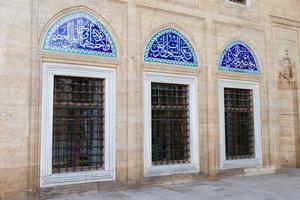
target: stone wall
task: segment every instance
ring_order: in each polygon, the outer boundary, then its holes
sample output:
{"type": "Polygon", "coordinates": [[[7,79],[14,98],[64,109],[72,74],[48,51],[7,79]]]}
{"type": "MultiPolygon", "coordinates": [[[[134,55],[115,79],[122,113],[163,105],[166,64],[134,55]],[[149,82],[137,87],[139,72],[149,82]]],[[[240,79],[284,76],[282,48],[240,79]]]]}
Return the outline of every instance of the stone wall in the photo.
{"type": "Polygon", "coordinates": [[[26,192],[28,188],[28,169],[29,163],[28,161],[30,148],[29,146],[30,130],[30,105],[29,101],[30,97],[31,67],[32,63],[31,54],[32,41],[31,4],[29,0],[23,1],[0,2],[0,16],[2,20],[0,27],[0,78],[1,91],[0,100],[0,108],[1,112],[0,117],[0,190],[1,196],[10,193],[17,194],[21,192],[26,192]]]}
{"type": "Polygon", "coordinates": [[[263,168],[275,168],[300,166],[299,103],[299,53],[300,13],[300,0],[252,0],[251,8],[224,4],[223,0],[92,0],[13,0],[0,2],[0,16],[2,20],[0,24],[0,111],[0,199],[17,198],[24,199],[26,195],[50,195],[78,192],[110,190],[141,185],[197,180],[225,173],[220,171],[220,161],[218,91],[217,79],[223,78],[260,82],[261,104],[263,168]],[[117,70],[117,97],[116,150],[117,182],[99,183],[78,186],[70,186],[40,190],[39,183],[42,86],[42,64],[48,62],[109,67],[117,70]],[[153,178],[144,178],[143,163],[143,78],[142,73],[149,72],[167,72],[173,74],[193,75],[198,77],[198,98],[200,158],[200,175],[182,175],[153,178]],[[56,19],[73,10],[85,10],[96,16],[112,34],[117,44],[119,55],[116,61],[110,61],[104,58],[73,55],[47,53],[41,50],[43,36],[56,19]],[[196,69],[174,66],[144,63],[143,54],[146,43],[158,29],[169,26],[175,27],[188,37],[196,51],[200,66],[196,69]],[[226,44],[235,39],[240,39],[251,45],[258,58],[261,69],[261,76],[218,71],[217,67],[219,57],[226,44]],[[282,63],[286,50],[288,50],[294,72],[293,81],[280,80],[279,75],[285,65],[282,63]]]}

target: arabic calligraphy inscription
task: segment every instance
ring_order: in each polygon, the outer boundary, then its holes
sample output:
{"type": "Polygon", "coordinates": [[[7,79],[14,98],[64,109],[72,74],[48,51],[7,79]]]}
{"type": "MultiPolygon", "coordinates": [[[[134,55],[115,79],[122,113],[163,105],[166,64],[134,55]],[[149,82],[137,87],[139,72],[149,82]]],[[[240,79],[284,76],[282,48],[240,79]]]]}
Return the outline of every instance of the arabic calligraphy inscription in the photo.
{"type": "Polygon", "coordinates": [[[222,70],[240,72],[246,73],[259,74],[259,69],[257,60],[255,55],[249,47],[244,43],[240,41],[235,41],[225,48],[221,57],[219,64],[219,69],[222,70]]]}
{"type": "Polygon", "coordinates": [[[103,26],[100,22],[90,15],[86,13],[81,12],[79,13],[74,13],[67,16],[55,23],[51,28],[45,38],[44,43],[44,50],[60,51],[64,52],[73,53],[101,56],[116,57],[116,52],[115,45],[111,36],[107,30],[103,26]]]}
{"type": "Polygon", "coordinates": [[[151,39],[146,48],[144,60],[147,62],[154,62],[167,64],[171,64],[187,66],[196,67],[198,66],[197,58],[194,50],[187,39],[179,32],[172,28],[168,28],[163,30],[159,32],[151,39]]]}

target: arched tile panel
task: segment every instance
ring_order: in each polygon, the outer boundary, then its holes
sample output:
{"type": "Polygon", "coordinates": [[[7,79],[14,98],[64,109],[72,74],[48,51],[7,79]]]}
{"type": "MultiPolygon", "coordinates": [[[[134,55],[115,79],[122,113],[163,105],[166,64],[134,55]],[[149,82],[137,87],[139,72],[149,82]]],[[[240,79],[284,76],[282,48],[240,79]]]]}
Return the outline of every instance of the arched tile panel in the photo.
{"type": "Polygon", "coordinates": [[[75,12],[67,15],[57,21],[49,30],[46,35],[44,39],[43,46],[43,50],[50,51],[62,52],[80,54],[98,56],[113,57],[117,57],[116,47],[113,39],[111,35],[108,31],[96,18],[89,14],[85,12],[75,12]]]}
{"type": "Polygon", "coordinates": [[[245,43],[241,41],[235,41],[226,46],[227,47],[223,50],[219,63],[219,70],[231,71],[238,72],[255,74],[259,74],[260,72],[257,59],[254,53],[250,47],[245,43]]]}
{"type": "Polygon", "coordinates": [[[150,62],[166,64],[186,66],[193,67],[198,67],[198,63],[196,54],[193,48],[187,38],[182,34],[173,28],[166,28],[156,33],[147,44],[144,56],[144,62],[150,62]]]}

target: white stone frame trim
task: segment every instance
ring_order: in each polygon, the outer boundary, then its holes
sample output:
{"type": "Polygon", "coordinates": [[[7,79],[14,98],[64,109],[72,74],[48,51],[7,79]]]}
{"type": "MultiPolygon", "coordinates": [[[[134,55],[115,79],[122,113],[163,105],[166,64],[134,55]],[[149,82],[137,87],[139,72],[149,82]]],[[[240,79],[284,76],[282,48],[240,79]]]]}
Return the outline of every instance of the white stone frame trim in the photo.
{"type": "Polygon", "coordinates": [[[230,80],[220,79],[218,83],[219,91],[219,113],[220,135],[220,159],[221,169],[229,169],[240,168],[253,167],[257,167],[262,165],[261,139],[261,119],[260,96],[260,90],[258,82],[252,82],[244,81],[230,80]],[[253,91],[253,102],[254,114],[253,112],[254,120],[254,128],[255,150],[255,158],[251,159],[227,160],[226,159],[226,155],[225,132],[225,121],[224,100],[224,88],[232,88],[245,89],[249,89],[253,91]]]}
{"type": "Polygon", "coordinates": [[[144,177],[162,176],[176,174],[195,173],[199,173],[199,141],[198,118],[198,93],[197,86],[198,80],[196,76],[175,75],[171,74],[155,73],[149,72],[145,72],[144,75],[144,92],[143,90],[144,96],[144,157],[144,177]],[[152,166],[152,147],[151,108],[151,83],[153,82],[175,84],[183,84],[189,86],[189,106],[190,114],[189,118],[190,122],[190,163],[184,164],[167,165],[157,166],[152,166]]]}
{"type": "Polygon", "coordinates": [[[246,4],[244,4],[246,5],[235,2],[233,2],[229,0],[225,0],[225,4],[230,5],[244,7],[251,7],[251,0],[246,0],[246,4]]]}
{"type": "Polygon", "coordinates": [[[115,89],[116,74],[115,69],[74,65],[50,63],[43,63],[43,89],[42,93],[43,97],[42,102],[42,116],[41,139],[41,148],[40,179],[40,187],[49,187],[63,185],[92,182],[105,181],[110,181],[115,180],[115,105],[116,87],[115,89]],[[56,75],[97,78],[101,78],[105,79],[105,141],[104,170],[80,172],[74,172],[58,174],[52,174],[52,144],[53,98],[53,92],[54,76],[56,75]]]}

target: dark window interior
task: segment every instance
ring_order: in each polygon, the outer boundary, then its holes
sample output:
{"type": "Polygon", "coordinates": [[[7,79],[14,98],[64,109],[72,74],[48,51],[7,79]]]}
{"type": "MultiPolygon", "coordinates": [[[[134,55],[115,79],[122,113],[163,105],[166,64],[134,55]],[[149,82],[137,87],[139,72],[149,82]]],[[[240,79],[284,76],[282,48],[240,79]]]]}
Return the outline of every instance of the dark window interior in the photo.
{"type": "Polygon", "coordinates": [[[187,85],[159,83],[151,83],[152,109],[152,159],[153,165],[168,165],[173,164],[186,163],[190,161],[190,157],[189,152],[190,152],[189,139],[189,91],[187,85]]]}
{"type": "Polygon", "coordinates": [[[240,89],[224,88],[225,112],[225,124],[226,146],[226,160],[246,159],[255,157],[255,153],[254,144],[255,144],[254,137],[254,127],[253,104],[253,91],[246,89],[240,89]]]}
{"type": "Polygon", "coordinates": [[[229,0],[229,1],[241,4],[246,5],[246,0],[229,0]]]}
{"type": "Polygon", "coordinates": [[[53,136],[52,159],[52,169],[53,173],[58,173],[84,171],[103,169],[104,163],[104,83],[105,83],[104,79],[87,78],[64,76],[54,76],[54,90],[53,113],[53,136]]]}

